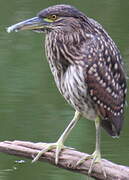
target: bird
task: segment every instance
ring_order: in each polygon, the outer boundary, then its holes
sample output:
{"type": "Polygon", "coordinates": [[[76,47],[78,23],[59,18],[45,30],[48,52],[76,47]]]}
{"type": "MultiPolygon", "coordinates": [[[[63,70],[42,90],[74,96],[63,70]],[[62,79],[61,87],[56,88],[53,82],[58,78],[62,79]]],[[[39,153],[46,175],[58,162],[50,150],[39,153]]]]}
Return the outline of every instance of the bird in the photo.
{"type": "Polygon", "coordinates": [[[7,28],[7,32],[9,33],[13,31],[30,30],[41,33],[45,33],[45,50],[48,62],[58,90],[68,103],[74,108],[75,112],[73,119],[56,142],[46,144],[44,149],[39,152],[33,160],[33,162],[37,161],[44,153],[52,149],[56,148],[55,155],[55,163],[58,164],[61,150],[67,148],[64,143],[69,134],[81,117],[95,122],[96,134],[96,140],[95,151],[87,158],[85,156],[78,161],[76,165],[79,165],[86,160],[91,159],[91,164],[89,170],[89,174],[90,174],[96,162],[102,164],[101,157],[101,150],[100,146],[101,138],[101,128],[104,128],[109,135],[113,137],[119,137],[123,125],[125,101],[127,91],[126,74],[124,70],[124,63],[120,52],[115,43],[111,38],[102,25],[95,20],[89,17],[73,6],[64,4],[57,4],[59,5],[54,5],[40,11],[37,16],[15,24],[7,28]]]}

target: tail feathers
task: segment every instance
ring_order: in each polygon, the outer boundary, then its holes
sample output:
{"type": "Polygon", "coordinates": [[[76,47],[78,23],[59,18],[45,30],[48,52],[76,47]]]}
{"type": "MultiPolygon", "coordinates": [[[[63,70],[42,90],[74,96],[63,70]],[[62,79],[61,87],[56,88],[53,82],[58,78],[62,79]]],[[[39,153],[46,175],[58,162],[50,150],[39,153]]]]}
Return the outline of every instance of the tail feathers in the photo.
{"type": "Polygon", "coordinates": [[[113,118],[113,120],[112,121],[107,119],[102,120],[101,123],[102,126],[107,132],[110,136],[117,137],[120,135],[120,132],[122,128],[123,124],[123,117],[122,116],[120,117],[113,118]]]}

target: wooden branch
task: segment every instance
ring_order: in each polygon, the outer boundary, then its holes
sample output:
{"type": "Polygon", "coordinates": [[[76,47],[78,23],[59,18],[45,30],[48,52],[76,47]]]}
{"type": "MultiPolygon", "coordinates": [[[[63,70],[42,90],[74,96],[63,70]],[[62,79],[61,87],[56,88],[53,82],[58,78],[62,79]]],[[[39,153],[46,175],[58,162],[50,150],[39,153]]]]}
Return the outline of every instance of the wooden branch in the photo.
{"type": "MultiPolygon", "coordinates": [[[[51,150],[51,151],[45,153],[39,160],[42,161],[46,161],[54,165],[68,170],[73,171],[87,175],[88,174],[88,170],[90,166],[91,160],[88,160],[86,161],[82,164],[78,166],[76,166],[77,161],[85,155],[85,156],[89,156],[89,154],[82,153],[72,149],[63,149],[61,153],[58,165],[56,165],[54,160],[55,160],[54,156],[55,150],[51,150]]],[[[3,141],[5,142],[0,142],[0,152],[2,152],[13,155],[24,157],[28,158],[33,159],[36,154],[45,147],[43,145],[47,143],[35,143],[23,141],[3,141]]],[[[102,159],[102,164],[107,176],[106,179],[107,180],[129,180],[129,167],[124,166],[113,163],[105,159],[102,159]]],[[[91,177],[92,177],[98,180],[103,180],[105,179],[103,174],[101,166],[98,164],[97,163],[94,167],[92,172],[91,173],[91,177]]]]}

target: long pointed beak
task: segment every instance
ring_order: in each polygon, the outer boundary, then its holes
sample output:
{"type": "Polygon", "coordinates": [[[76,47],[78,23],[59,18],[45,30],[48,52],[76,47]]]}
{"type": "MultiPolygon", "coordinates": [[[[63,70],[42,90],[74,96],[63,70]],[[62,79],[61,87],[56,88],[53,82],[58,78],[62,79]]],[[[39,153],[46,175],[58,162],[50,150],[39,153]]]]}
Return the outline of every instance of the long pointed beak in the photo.
{"type": "Polygon", "coordinates": [[[11,26],[7,28],[7,32],[9,33],[13,31],[18,32],[16,31],[23,30],[37,30],[37,31],[44,28],[44,27],[48,25],[48,22],[44,21],[43,19],[38,17],[34,17],[34,18],[29,19],[18,23],[11,26]]]}

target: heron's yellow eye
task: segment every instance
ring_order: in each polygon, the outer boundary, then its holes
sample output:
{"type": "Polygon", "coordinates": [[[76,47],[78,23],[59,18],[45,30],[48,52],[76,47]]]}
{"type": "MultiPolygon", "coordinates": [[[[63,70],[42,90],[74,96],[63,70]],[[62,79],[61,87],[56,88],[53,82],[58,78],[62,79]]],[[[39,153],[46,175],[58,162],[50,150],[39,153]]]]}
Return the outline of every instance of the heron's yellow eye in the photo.
{"type": "Polygon", "coordinates": [[[54,14],[49,17],[49,18],[54,21],[58,18],[56,14],[55,16],[54,14]]]}
{"type": "Polygon", "coordinates": [[[58,19],[58,16],[56,15],[51,15],[46,18],[43,19],[47,22],[51,22],[49,23],[53,22],[58,19]]]}

